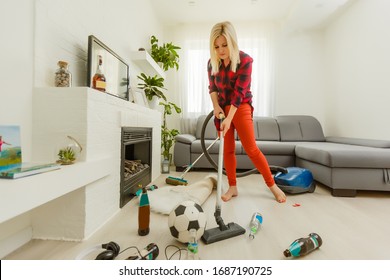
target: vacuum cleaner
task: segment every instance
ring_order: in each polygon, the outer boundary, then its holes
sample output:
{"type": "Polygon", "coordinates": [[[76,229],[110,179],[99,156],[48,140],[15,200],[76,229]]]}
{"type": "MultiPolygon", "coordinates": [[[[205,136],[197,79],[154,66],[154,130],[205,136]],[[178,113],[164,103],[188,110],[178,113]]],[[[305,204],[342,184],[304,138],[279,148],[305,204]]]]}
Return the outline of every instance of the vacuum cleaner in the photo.
{"type": "MultiPolygon", "coordinates": [[[[310,170],[304,168],[296,167],[290,167],[270,166],[271,173],[274,174],[274,179],[279,188],[286,193],[293,194],[297,194],[307,192],[311,193],[315,191],[316,185],[313,176],[310,170]]],[[[218,167],[205,148],[204,137],[207,125],[210,120],[213,116],[213,111],[211,111],[204,121],[201,132],[201,145],[205,155],[208,160],[213,167],[218,171],[218,167]]],[[[237,172],[236,177],[243,177],[252,174],[256,174],[260,172],[256,168],[243,172],[237,172]]],[[[223,174],[227,175],[225,170],[223,170],[223,174]]]]}
{"type": "MultiPolygon", "coordinates": [[[[234,237],[245,233],[245,229],[239,225],[233,222],[225,224],[221,216],[221,202],[222,180],[222,175],[227,173],[226,172],[223,167],[223,148],[224,144],[223,139],[223,133],[220,133],[220,142],[218,160],[218,167],[208,153],[208,147],[206,150],[204,138],[206,128],[209,121],[213,115],[213,111],[211,111],[203,123],[201,134],[201,144],[203,153],[212,165],[218,172],[217,193],[215,213],[214,214],[218,226],[211,229],[205,230],[202,239],[206,244],[208,244],[234,237]]],[[[275,183],[285,192],[292,193],[314,192],[315,188],[315,183],[311,172],[307,169],[296,167],[290,167],[286,168],[278,166],[270,166],[271,173],[274,174],[275,183]]],[[[236,177],[243,177],[252,174],[259,173],[256,168],[243,172],[237,173],[236,177]]],[[[223,116],[220,115],[220,121],[223,122],[223,116]]]]}
{"type": "MultiPolygon", "coordinates": [[[[205,231],[201,238],[204,243],[208,244],[223,240],[240,235],[245,234],[245,229],[239,225],[233,222],[225,224],[221,216],[221,199],[222,187],[223,165],[223,153],[224,139],[222,131],[219,138],[220,142],[218,160],[218,166],[217,189],[216,206],[214,215],[218,226],[217,227],[205,230],[205,231]]],[[[222,122],[224,117],[220,113],[220,121],[222,122]]],[[[204,154],[208,154],[206,149],[204,154]]]]}
{"type": "Polygon", "coordinates": [[[277,172],[274,176],[275,182],[281,190],[287,193],[293,194],[297,194],[307,192],[312,193],[315,191],[316,185],[312,173],[308,169],[296,167],[287,167],[285,172],[277,172]]]}

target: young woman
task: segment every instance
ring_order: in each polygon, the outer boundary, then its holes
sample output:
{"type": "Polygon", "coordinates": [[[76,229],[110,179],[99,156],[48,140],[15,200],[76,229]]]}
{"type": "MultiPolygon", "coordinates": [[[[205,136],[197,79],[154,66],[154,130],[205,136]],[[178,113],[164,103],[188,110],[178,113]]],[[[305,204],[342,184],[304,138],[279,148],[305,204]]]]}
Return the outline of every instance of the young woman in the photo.
{"type": "Polygon", "coordinates": [[[243,147],[251,160],[262,175],[267,185],[277,201],[281,203],[286,202],[286,195],[275,183],[266,158],[257,146],[255,140],[253,121],[252,95],[250,90],[252,66],[253,59],[247,54],[239,50],[237,43],[236,31],[230,22],[222,22],[217,24],[211,29],[210,40],[210,59],[208,63],[209,91],[214,110],[215,122],[217,128],[224,136],[224,162],[229,184],[229,189],[222,197],[222,201],[228,201],[233,197],[238,195],[236,175],[236,162],[234,133],[236,129],[243,147]],[[219,128],[219,122],[217,119],[220,113],[224,114],[225,118],[219,128]]]}

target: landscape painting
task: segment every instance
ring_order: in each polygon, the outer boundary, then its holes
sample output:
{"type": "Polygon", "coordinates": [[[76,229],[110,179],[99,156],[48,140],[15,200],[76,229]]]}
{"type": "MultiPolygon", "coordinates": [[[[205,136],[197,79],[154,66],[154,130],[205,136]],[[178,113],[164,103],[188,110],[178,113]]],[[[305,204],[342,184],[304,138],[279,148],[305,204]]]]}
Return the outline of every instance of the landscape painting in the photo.
{"type": "Polygon", "coordinates": [[[0,125],[0,171],[3,170],[18,166],[22,163],[22,156],[20,140],[20,127],[12,125],[0,125]]]}

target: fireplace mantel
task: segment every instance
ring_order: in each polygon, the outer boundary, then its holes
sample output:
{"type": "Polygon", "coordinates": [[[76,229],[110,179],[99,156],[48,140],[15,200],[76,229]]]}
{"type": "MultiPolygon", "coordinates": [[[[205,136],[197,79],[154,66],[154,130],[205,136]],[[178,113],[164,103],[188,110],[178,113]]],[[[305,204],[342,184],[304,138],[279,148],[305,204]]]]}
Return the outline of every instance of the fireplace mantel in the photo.
{"type": "Polygon", "coordinates": [[[81,162],[72,165],[62,166],[57,170],[36,175],[13,180],[6,179],[0,180],[0,205],[6,210],[0,212],[0,224],[19,215],[31,210],[44,204],[94,182],[110,174],[109,170],[104,164],[108,159],[98,160],[99,161],[81,162]]]}
{"type": "MultiPolygon", "coordinates": [[[[56,160],[59,144],[69,135],[77,139],[83,148],[82,154],[73,166],[64,167],[59,170],[10,181],[8,187],[9,195],[2,196],[2,200],[9,200],[7,205],[18,199],[22,201],[29,201],[29,205],[12,205],[12,211],[5,215],[1,216],[0,229],[16,223],[12,221],[18,219],[20,214],[29,212],[31,223],[28,231],[31,239],[80,240],[86,239],[111,218],[119,209],[121,142],[121,127],[125,126],[136,127],[151,127],[153,132],[152,155],[152,180],[156,179],[160,174],[161,113],[157,111],[130,102],[108,94],[85,87],[73,88],[35,88],[33,93],[32,144],[32,161],[39,162],[52,162],[56,160]],[[9,190],[13,186],[17,186],[18,191],[9,190]],[[28,188],[28,191],[21,191],[28,188]]],[[[8,240],[0,240],[0,244],[5,243],[9,244],[8,240]]],[[[14,241],[16,237],[11,237],[7,239],[14,241]]],[[[20,240],[14,243],[21,245],[20,240]]],[[[3,180],[0,184],[7,184],[3,180]]]]}

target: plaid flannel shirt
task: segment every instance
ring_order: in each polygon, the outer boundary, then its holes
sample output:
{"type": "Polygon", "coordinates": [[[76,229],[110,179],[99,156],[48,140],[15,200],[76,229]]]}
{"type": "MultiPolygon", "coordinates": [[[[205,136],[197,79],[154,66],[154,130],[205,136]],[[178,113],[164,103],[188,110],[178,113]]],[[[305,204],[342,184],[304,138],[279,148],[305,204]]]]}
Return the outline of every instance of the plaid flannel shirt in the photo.
{"type": "Polygon", "coordinates": [[[208,66],[209,88],[209,93],[218,92],[218,102],[222,109],[223,108],[228,105],[232,105],[236,107],[239,107],[241,103],[252,103],[252,94],[250,90],[251,82],[251,76],[253,59],[247,54],[241,51],[240,52],[240,62],[237,66],[236,72],[232,72],[230,69],[230,63],[225,67],[222,62],[219,68],[219,72],[215,74],[211,74],[211,64],[209,60],[208,66]]]}
{"type": "MultiPolygon", "coordinates": [[[[209,91],[209,93],[216,92],[218,93],[218,102],[222,109],[229,105],[239,107],[241,103],[249,103],[251,106],[252,100],[252,94],[250,90],[253,59],[247,54],[241,51],[240,52],[240,62],[237,66],[236,72],[232,72],[230,69],[230,63],[225,67],[222,62],[219,68],[219,72],[215,74],[211,74],[212,70],[210,60],[208,63],[209,91]]],[[[214,117],[214,122],[217,130],[220,130],[220,120],[214,117]]],[[[253,107],[251,108],[253,113],[253,107]]]]}

